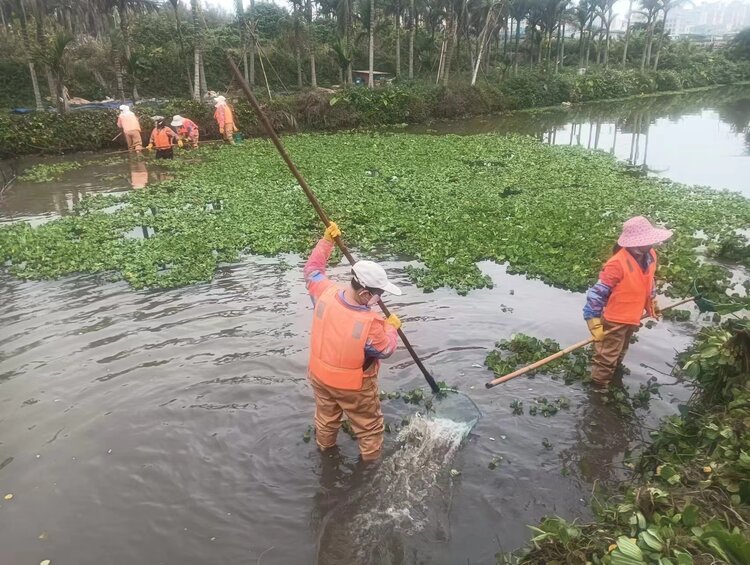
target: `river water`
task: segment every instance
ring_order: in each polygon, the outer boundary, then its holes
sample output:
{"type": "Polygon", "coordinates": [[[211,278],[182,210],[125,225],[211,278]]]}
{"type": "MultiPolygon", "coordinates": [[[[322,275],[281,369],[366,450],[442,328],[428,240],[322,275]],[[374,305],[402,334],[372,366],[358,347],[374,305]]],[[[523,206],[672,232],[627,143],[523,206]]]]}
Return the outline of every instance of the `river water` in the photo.
{"type": "MultiPolygon", "coordinates": [[[[513,550],[529,540],[528,527],[547,514],[586,518],[593,485],[625,477],[623,459],[665,415],[676,413],[691,391],[669,374],[674,355],[689,343],[697,325],[664,322],[642,331],[627,360],[630,391],[654,376],[663,387],[648,409],[629,420],[580,385],[567,386],[543,376],[516,379],[489,391],[482,384],[492,376],[481,364],[494,342],[518,331],[568,344],[587,337],[580,313],[584,296],[507,274],[504,265],[480,264],[496,285],[461,297],[446,289],[427,295],[407,283],[403,261],[385,265],[407,292],[388,303],[405,321],[405,331],[436,377],[458,387],[476,402],[484,416],[472,430],[426,424],[418,418],[398,434],[386,434],[386,458],[381,466],[360,465],[356,444],[342,433],[339,452],[322,455],[304,438],[314,409],[305,374],[311,307],[300,277],[303,258],[291,255],[278,258],[246,257],[241,263],[221,268],[212,283],[167,291],[137,293],[122,283],[107,283],[95,276],[76,276],[57,281],[24,282],[0,274],[0,495],[13,494],[12,500],[0,500],[0,545],[3,565],[35,564],[47,558],[54,564],[204,564],[211,563],[314,564],[391,563],[492,564],[496,552],[513,550]],[[511,414],[510,401],[517,399],[529,407],[538,396],[570,398],[571,408],[550,417],[511,414]]],[[[44,221],[69,211],[72,202],[89,192],[127,190],[133,179],[127,162],[108,164],[101,157],[52,184],[14,187],[3,202],[4,221],[44,221]]],[[[383,367],[379,386],[386,391],[408,390],[425,383],[404,350],[400,350],[383,367]]],[[[394,429],[415,410],[400,400],[384,401],[386,420],[394,429]]],[[[703,94],[683,119],[721,114],[703,94]]],[[[748,166],[739,131],[732,155],[748,166]]],[[[343,281],[348,269],[338,265],[330,273],[343,281]]],[[[728,182],[724,176],[702,183],[720,187],[728,182]]],[[[718,151],[705,137],[704,155],[718,151]]],[[[431,125],[431,129],[460,128],[458,124],[431,125]]],[[[682,123],[678,113],[671,113],[669,123],[682,123]]],[[[150,182],[164,173],[148,171],[150,182]]],[[[687,170],[674,160],[671,170],[687,170]]]]}

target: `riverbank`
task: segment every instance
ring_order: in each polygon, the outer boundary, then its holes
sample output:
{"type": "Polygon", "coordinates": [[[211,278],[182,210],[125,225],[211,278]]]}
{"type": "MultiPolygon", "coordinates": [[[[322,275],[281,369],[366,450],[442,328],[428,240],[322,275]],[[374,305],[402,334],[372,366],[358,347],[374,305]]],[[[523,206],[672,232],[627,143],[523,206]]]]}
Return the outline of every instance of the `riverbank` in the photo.
{"type": "Polygon", "coordinates": [[[654,440],[635,463],[636,478],[613,496],[598,492],[592,502],[598,518],[594,522],[579,523],[556,517],[547,517],[535,529],[530,548],[519,557],[497,555],[497,563],[548,563],[632,565],[643,564],[666,565],[696,565],[720,562],[741,565],[750,564],[750,321],[746,318],[724,326],[704,329],[692,348],[680,356],[679,373],[693,384],[696,393],[679,416],[669,417],[653,436],[654,440]]]}
{"type": "MultiPolygon", "coordinates": [[[[622,100],[634,97],[682,92],[750,81],[750,66],[726,62],[711,69],[681,72],[669,70],[644,73],[632,70],[602,70],[580,75],[569,72],[555,74],[526,71],[507,78],[495,85],[481,83],[474,87],[442,86],[402,83],[379,89],[352,88],[339,91],[315,90],[265,100],[266,111],[278,131],[308,131],[337,130],[365,126],[390,125],[521,110],[550,108],[565,103],[574,104],[595,101],[622,100]]],[[[55,113],[0,116],[0,158],[31,154],[50,154],[123,147],[122,139],[117,139],[116,110],[72,111],[64,117],[55,113]]],[[[152,127],[150,116],[157,113],[168,116],[179,114],[188,116],[199,124],[203,139],[219,139],[211,105],[185,100],[174,100],[167,103],[137,105],[136,109],[145,137],[152,127]]],[[[245,136],[262,135],[261,129],[249,105],[241,98],[235,105],[237,123],[245,136]]]]}

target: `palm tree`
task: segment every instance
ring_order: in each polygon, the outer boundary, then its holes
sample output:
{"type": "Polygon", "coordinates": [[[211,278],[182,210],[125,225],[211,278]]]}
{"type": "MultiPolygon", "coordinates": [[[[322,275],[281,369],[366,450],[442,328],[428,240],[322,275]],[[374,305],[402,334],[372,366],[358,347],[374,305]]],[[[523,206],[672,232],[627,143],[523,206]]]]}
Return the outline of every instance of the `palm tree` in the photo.
{"type": "Polygon", "coordinates": [[[575,17],[579,32],[578,43],[578,66],[583,67],[584,60],[583,57],[586,44],[583,40],[583,35],[591,13],[591,3],[587,0],[579,0],[575,10],[575,17]]]}
{"type": "Polygon", "coordinates": [[[414,75],[414,44],[417,22],[415,10],[415,0],[410,0],[409,21],[409,28],[410,32],[409,39],[409,59],[408,66],[409,64],[408,78],[413,81],[414,75]]]}
{"type": "Polygon", "coordinates": [[[245,17],[244,4],[243,0],[234,0],[235,12],[237,22],[239,39],[239,44],[243,59],[243,63],[244,77],[247,82],[249,79],[249,73],[247,51],[247,47],[245,37],[245,17]]]}
{"type": "Polygon", "coordinates": [[[59,113],[65,113],[68,109],[68,98],[66,88],[64,84],[67,62],[67,55],[66,51],[68,47],[74,40],[73,36],[64,30],[58,30],[52,35],[44,46],[40,46],[39,57],[49,68],[55,81],[55,97],[59,113]]]}
{"type": "Polygon", "coordinates": [[[661,5],[661,9],[663,14],[662,23],[662,29],[658,40],[654,64],[654,71],[658,70],[658,65],[661,51],[664,39],[667,32],[666,28],[667,18],[670,11],[675,8],[684,3],[690,3],[692,0],[662,0],[661,5]]]}
{"type": "Polygon", "coordinates": [[[626,63],[630,37],[631,35],[631,22],[633,2],[635,0],[629,0],[629,5],[627,17],[626,29],[625,34],[623,54],[622,61],[622,66],[625,67],[626,63]]]}
{"type": "MultiPolygon", "coordinates": [[[[28,24],[24,0],[15,0],[15,4],[11,4],[11,9],[15,11],[20,23],[22,43],[24,51],[24,58],[29,68],[35,100],[36,108],[39,112],[44,109],[35,68],[32,55],[32,48],[28,30],[28,24]]],[[[54,97],[54,93],[49,93],[54,97]]]]}
{"type": "Polygon", "coordinates": [[[510,17],[516,22],[515,31],[515,44],[513,56],[514,74],[518,72],[520,32],[521,21],[525,19],[529,12],[529,5],[527,0],[511,0],[510,9],[510,17]]]}
{"type": "Polygon", "coordinates": [[[647,65],[650,66],[651,54],[653,39],[655,21],[658,14],[661,9],[661,0],[640,0],[640,4],[643,9],[640,13],[646,16],[646,31],[645,40],[640,69],[643,73],[647,65]]]}
{"type": "Polygon", "coordinates": [[[368,88],[374,88],[374,31],[376,18],[375,7],[375,0],[370,0],[369,19],[369,54],[368,61],[369,59],[368,76],[368,88]]]}
{"type": "Polygon", "coordinates": [[[349,84],[353,84],[352,67],[352,58],[353,48],[352,44],[353,36],[353,0],[338,0],[336,10],[337,30],[339,38],[334,47],[339,57],[339,61],[346,64],[346,72],[345,81],[349,84]]]}
{"type": "Polygon", "coordinates": [[[191,6],[194,40],[194,70],[193,99],[197,101],[201,100],[202,96],[200,76],[201,72],[202,44],[202,37],[201,28],[199,23],[198,4],[198,0],[191,0],[191,6]]]}
{"type": "Polygon", "coordinates": [[[605,34],[604,65],[608,69],[609,61],[610,33],[612,24],[616,16],[613,12],[614,4],[619,0],[601,0],[601,2],[598,10],[598,14],[604,27],[605,34]]]}
{"type": "Polygon", "coordinates": [[[312,0],[307,0],[306,3],[307,32],[308,40],[308,47],[310,62],[310,74],[311,72],[310,80],[312,88],[317,88],[317,77],[315,53],[315,46],[316,48],[313,25],[313,4],[312,0]]]}
{"type": "Polygon", "coordinates": [[[193,95],[193,86],[190,74],[190,72],[185,59],[185,51],[184,40],[182,32],[181,20],[179,14],[179,4],[180,0],[169,0],[174,12],[176,27],[180,49],[179,54],[179,65],[185,65],[185,70],[191,99],[193,95]]]}
{"type": "Polygon", "coordinates": [[[255,51],[257,39],[255,35],[255,27],[253,18],[254,16],[255,0],[250,0],[249,8],[250,18],[248,22],[250,29],[249,55],[249,84],[253,87],[255,84],[255,51]]]}

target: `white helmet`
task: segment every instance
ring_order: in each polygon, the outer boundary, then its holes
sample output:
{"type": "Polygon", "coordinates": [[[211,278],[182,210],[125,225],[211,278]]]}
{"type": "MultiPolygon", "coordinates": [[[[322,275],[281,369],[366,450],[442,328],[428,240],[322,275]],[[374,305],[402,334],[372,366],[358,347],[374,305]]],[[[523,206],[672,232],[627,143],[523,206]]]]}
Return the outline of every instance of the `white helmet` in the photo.
{"type": "Polygon", "coordinates": [[[362,286],[382,290],[398,296],[402,294],[401,290],[389,281],[386,273],[383,267],[372,261],[362,260],[355,263],[352,267],[352,272],[355,278],[362,286]]]}
{"type": "Polygon", "coordinates": [[[127,105],[121,105],[120,104],[119,109],[121,112],[126,113],[130,111],[130,107],[127,105]]]}
{"type": "Polygon", "coordinates": [[[184,122],[184,118],[182,116],[178,115],[174,115],[171,124],[172,127],[180,127],[182,126],[184,122]]]}
{"type": "Polygon", "coordinates": [[[218,103],[222,103],[226,102],[226,98],[222,95],[220,95],[216,97],[215,96],[214,101],[218,103]]]}

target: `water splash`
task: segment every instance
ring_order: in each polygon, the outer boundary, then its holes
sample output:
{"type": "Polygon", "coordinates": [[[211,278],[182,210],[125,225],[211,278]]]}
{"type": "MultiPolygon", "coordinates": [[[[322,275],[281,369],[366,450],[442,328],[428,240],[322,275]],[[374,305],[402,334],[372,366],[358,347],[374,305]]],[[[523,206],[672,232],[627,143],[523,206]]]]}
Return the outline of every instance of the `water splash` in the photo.
{"type": "Polygon", "coordinates": [[[430,418],[417,414],[398,436],[399,449],[385,458],[369,479],[365,480],[357,492],[351,494],[347,501],[334,508],[326,518],[318,544],[318,565],[345,564],[402,563],[405,557],[403,543],[405,539],[421,531],[446,509],[449,501],[445,498],[450,491],[440,483],[449,481],[446,470],[464,438],[471,429],[471,424],[440,418],[430,418]]]}

